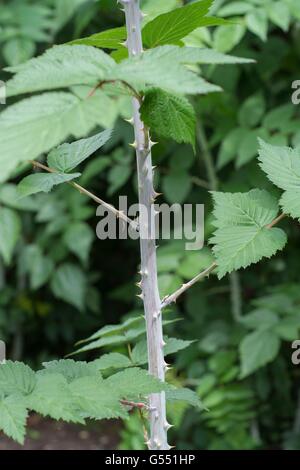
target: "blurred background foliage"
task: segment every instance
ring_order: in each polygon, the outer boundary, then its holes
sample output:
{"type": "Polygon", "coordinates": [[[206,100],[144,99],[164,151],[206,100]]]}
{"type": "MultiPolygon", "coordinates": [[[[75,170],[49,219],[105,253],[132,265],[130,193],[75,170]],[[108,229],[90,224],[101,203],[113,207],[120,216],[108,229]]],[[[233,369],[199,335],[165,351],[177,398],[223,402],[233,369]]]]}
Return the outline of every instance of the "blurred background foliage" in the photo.
{"type": "MultiPolygon", "coordinates": [[[[171,422],[177,425],[170,438],[179,449],[300,449],[300,369],[291,362],[291,342],[299,337],[300,318],[299,265],[299,224],[291,222],[285,227],[289,235],[288,248],[270,261],[253,266],[249,270],[233,274],[220,281],[214,276],[190,290],[169,314],[182,320],[165,326],[167,334],[194,341],[191,345],[170,357],[173,367],[167,379],[194,388],[209,411],[198,413],[179,403],[170,407],[171,422]]],[[[20,200],[16,193],[16,184],[27,169],[26,165],[18,168],[0,187],[0,337],[7,342],[9,358],[21,359],[37,366],[41,361],[64,356],[73,351],[75,342],[91,334],[103,325],[121,322],[141,310],[136,288],[139,254],[138,243],[130,240],[98,241],[95,236],[97,221],[95,207],[84,197],[66,185],[51,194],[20,200]],[[15,228],[8,244],[1,235],[8,225],[15,228]]],[[[292,82],[300,77],[300,0],[215,0],[212,14],[235,19],[232,25],[197,30],[183,40],[187,46],[212,47],[220,51],[255,59],[257,64],[202,67],[203,76],[224,88],[224,92],[196,98],[193,103],[197,111],[197,144],[196,153],[189,147],[160,139],[154,150],[154,160],[159,169],[156,173],[156,185],[163,194],[160,202],[177,203],[204,203],[206,210],[206,241],[212,230],[210,189],[234,192],[245,192],[255,187],[274,190],[263,175],[256,162],[258,136],[274,144],[300,146],[299,108],[291,103],[292,82]]],[[[1,79],[6,80],[5,66],[18,64],[42,52],[53,44],[59,44],[123,24],[123,14],[112,0],[5,0],[0,4],[0,45],[1,79]]],[[[114,138],[83,169],[80,183],[101,197],[118,205],[118,194],[128,195],[130,202],[136,202],[136,179],[134,155],[128,144],[132,139],[132,129],[122,118],[130,116],[130,102],[121,97],[105,103],[98,125],[115,128],[114,138]]],[[[185,252],[182,241],[161,242],[158,255],[160,289],[163,297],[210,264],[211,254],[208,245],[201,251],[185,252]]],[[[144,448],[142,426],[138,412],[122,430],[120,448],[125,449],[144,448]]],[[[172,0],[143,0],[142,5],[149,18],[187,2],[172,0]]],[[[121,352],[126,345],[121,344],[114,347],[103,345],[102,350],[121,352]]],[[[80,355],[84,359],[97,357],[98,349],[80,355]]],[[[132,338],[131,348],[140,339],[132,338]]]]}

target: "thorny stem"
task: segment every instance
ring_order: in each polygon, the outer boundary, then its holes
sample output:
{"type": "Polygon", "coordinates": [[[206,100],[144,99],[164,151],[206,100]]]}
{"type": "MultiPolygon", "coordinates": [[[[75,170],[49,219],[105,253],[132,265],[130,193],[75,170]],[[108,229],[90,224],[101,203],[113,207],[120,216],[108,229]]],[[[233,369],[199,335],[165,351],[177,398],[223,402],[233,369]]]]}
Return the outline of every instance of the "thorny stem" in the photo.
{"type": "MultiPolygon", "coordinates": [[[[152,144],[147,129],[141,119],[140,112],[140,100],[133,97],[133,121],[135,137],[134,147],[136,151],[139,197],[139,202],[146,210],[140,210],[140,232],[146,235],[140,237],[142,289],[142,296],[145,314],[147,338],[149,373],[161,380],[165,381],[165,373],[167,366],[164,361],[164,347],[161,308],[161,304],[158,287],[155,230],[155,215],[153,203],[157,195],[154,190],[153,183],[153,173],[151,151],[152,144]]],[[[149,399],[150,419],[150,438],[147,445],[150,450],[170,450],[167,440],[167,432],[170,426],[166,420],[166,403],[165,392],[150,395],[149,399]]],[[[130,57],[138,56],[143,52],[141,31],[141,21],[142,15],[139,5],[139,0],[120,0],[124,8],[127,31],[127,46],[130,57]]]]}
{"type": "MultiPolygon", "coordinates": [[[[126,216],[122,211],[118,211],[115,207],[107,203],[77,183],[71,181],[67,183],[79,191],[82,194],[86,195],[97,203],[101,205],[111,212],[118,218],[122,220],[132,227],[135,231],[139,232],[139,227],[138,223],[126,216]]],[[[58,173],[57,171],[42,164],[34,160],[30,160],[30,162],[34,167],[39,168],[50,173],[58,173]]]]}

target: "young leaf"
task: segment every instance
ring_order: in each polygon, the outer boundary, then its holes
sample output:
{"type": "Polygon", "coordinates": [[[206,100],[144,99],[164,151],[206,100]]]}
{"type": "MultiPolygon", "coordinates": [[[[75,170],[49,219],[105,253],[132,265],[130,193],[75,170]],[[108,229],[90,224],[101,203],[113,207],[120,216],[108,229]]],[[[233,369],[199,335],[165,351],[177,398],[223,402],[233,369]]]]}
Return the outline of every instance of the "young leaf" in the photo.
{"type": "Polygon", "coordinates": [[[127,36],[126,27],[115,28],[106,30],[92,35],[84,38],[74,40],[68,43],[70,45],[81,45],[92,46],[100,48],[109,49],[119,49],[121,44],[126,40],[127,36]]]}
{"type": "Polygon", "coordinates": [[[0,429],[9,437],[13,439],[22,445],[24,444],[25,430],[27,415],[26,403],[23,397],[17,394],[13,394],[5,398],[1,397],[0,400],[0,429]]]}
{"type": "Polygon", "coordinates": [[[82,175],[79,173],[64,174],[62,173],[36,173],[26,177],[19,183],[18,187],[18,191],[20,196],[25,197],[40,192],[44,192],[48,193],[52,190],[54,186],[70,181],[82,175]]]}
{"type": "Polygon", "coordinates": [[[24,395],[30,394],[36,384],[36,379],[34,371],[28,366],[20,362],[14,362],[9,360],[4,364],[0,364],[0,395],[7,395],[17,393],[24,395]]]}
{"type": "Polygon", "coordinates": [[[288,147],[279,147],[268,144],[261,140],[260,141],[260,145],[259,156],[260,166],[272,183],[285,191],[280,201],[280,204],[284,212],[299,220],[300,220],[300,154],[299,150],[294,150],[288,147]]]}
{"type": "Polygon", "coordinates": [[[152,89],[146,92],[141,111],[142,120],[151,130],[164,137],[171,138],[180,143],[189,143],[195,148],[195,136],[196,118],[194,110],[188,99],[182,96],[171,94],[159,89],[152,89]]]}
{"type": "Polygon", "coordinates": [[[226,21],[220,18],[204,18],[208,12],[213,2],[212,0],[201,0],[185,6],[160,15],[146,24],[142,31],[143,41],[144,45],[149,48],[154,48],[160,45],[171,44],[179,44],[181,39],[182,39],[194,30],[199,27],[226,23],[226,21]]]}
{"type": "Polygon", "coordinates": [[[214,225],[218,228],[211,240],[214,245],[213,249],[218,265],[218,275],[221,279],[225,274],[241,268],[245,268],[253,263],[256,263],[264,257],[271,257],[279,250],[283,249],[287,240],[286,234],[279,228],[269,228],[267,227],[276,217],[278,213],[278,207],[277,202],[270,194],[263,190],[254,189],[248,193],[241,194],[221,193],[215,192],[213,195],[215,205],[214,210],[215,220],[214,225]]]}
{"type": "Polygon", "coordinates": [[[67,143],[61,145],[50,152],[47,159],[48,166],[62,173],[69,172],[89,157],[104,145],[111,137],[113,131],[108,129],[87,139],[82,139],[71,144],[67,143]]]}
{"type": "Polygon", "coordinates": [[[0,210],[0,252],[6,264],[10,264],[14,250],[19,238],[21,231],[21,222],[17,212],[9,208],[1,207],[0,210]]]}
{"type": "Polygon", "coordinates": [[[269,330],[259,330],[246,336],[242,341],[240,345],[241,367],[242,365],[241,377],[244,378],[265,365],[273,361],[279,352],[280,344],[279,338],[276,334],[269,330]]]}

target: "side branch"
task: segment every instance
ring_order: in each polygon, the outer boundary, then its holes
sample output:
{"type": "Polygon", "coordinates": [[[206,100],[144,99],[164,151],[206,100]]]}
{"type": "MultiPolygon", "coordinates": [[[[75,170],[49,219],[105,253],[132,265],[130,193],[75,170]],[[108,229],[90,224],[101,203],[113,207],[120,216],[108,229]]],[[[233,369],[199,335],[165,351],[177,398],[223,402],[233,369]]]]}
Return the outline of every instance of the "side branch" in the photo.
{"type": "Polygon", "coordinates": [[[209,276],[214,269],[216,269],[217,265],[216,261],[213,264],[204,271],[200,273],[195,277],[187,283],[182,285],[176,292],[171,295],[168,296],[163,299],[161,306],[162,309],[173,303],[176,303],[177,300],[179,296],[180,296],[190,288],[196,283],[202,279],[209,276]]]}
{"type": "MultiPolygon", "coordinates": [[[[133,220],[128,217],[123,212],[118,210],[112,205],[107,203],[77,183],[71,181],[67,183],[76,189],[81,193],[85,195],[96,202],[96,203],[101,205],[114,214],[118,218],[125,222],[133,229],[137,232],[139,232],[139,224],[133,220]]],[[[33,160],[29,162],[35,167],[41,169],[50,173],[59,173],[53,169],[33,160]]]]}
{"type": "MultiPolygon", "coordinates": [[[[176,302],[179,296],[180,296],[190,288],[196,283],[205,277],[209,277],[210,273],[216,269],[218,265],[215,261],[214,263],[187,283],[182,285],[177,291],[170,295],[165,297],[162,301],[161,306],[162,309],[165,308],[171,304],[176,302]]],[[[271,229],[287,216],[283,212],[269,224],[265,226],[267,229],[271,229]]]]}

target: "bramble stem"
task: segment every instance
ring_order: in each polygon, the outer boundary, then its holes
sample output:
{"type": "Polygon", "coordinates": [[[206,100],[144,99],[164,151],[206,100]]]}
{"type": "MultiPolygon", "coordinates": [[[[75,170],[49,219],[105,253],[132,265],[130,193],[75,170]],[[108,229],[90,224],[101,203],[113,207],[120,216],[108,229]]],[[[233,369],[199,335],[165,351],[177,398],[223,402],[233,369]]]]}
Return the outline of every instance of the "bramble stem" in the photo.
{"type": "MultiPolygon", "coordinates": [[[[141,274],[142,278],[141,287],[145,314],[147,338],[149,373],[164,382],[166,367],[163,350],[164,346],[162,325],[161,304],[158,287],[155,230],[155,215],[153,203],[156,197],[153,185],[153,173],[151,151],[152,144],[150,139],[148,130],[142,121],[140,115],[140,100],[133,98],[133,121],[135,137],[134,146],[136,150],[139,197],[139,205],[147,210],[140,210],[140,226],[141,274]]],[[[149,450],[170,450],[167,440],[167,431],[170,426],[166,420],[166,403],[165,392],[150,395],[149,399],[150,419],[150,438],[147,443],[149,450]]],[[[119,0],[123,5],[126,19],[128,52],[130,57],[137,56],[143,52],[141,32],[141,21],[142,15],[139,5],[139,0],[119,0]]]]}

